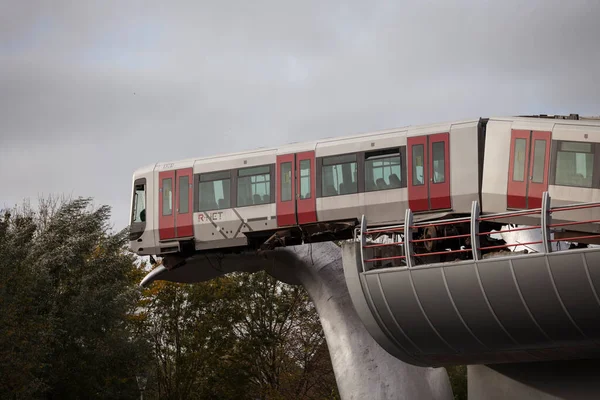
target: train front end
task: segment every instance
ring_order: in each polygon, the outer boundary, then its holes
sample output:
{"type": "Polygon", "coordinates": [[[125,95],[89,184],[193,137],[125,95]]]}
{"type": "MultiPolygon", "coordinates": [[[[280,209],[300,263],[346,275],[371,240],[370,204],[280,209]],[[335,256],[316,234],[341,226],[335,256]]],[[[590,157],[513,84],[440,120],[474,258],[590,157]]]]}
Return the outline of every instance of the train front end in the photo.
{"type": "Polygon", "coordinates": [[[132,182],[132,193],[130,209],[130,229],[129,233],[130,249],[139,256],[151,255],[156,254],[156,249],[154,233],[156,229],[153,216],[154,200],[152,195],[153,191],[153,179],[154,165],[139,169],[134,172],[132,182]]]}

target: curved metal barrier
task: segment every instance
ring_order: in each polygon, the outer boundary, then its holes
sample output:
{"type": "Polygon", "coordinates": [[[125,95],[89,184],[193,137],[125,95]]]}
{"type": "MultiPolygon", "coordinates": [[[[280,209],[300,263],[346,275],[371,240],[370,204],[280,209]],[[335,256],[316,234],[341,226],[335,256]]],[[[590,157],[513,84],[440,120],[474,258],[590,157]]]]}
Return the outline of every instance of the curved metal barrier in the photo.
{"type": "MultiPolygon", "coordinates": [[[[466,364],[484,364],[600,357],[600,248],[576,249],[565,251],[552,251],[551,243],[562,239],[552,239],[551,229],[578,224],[600,222],[592,220],[551,224],[552,213],[600,206],[600,202],[551,208],[549,195],[545,192],[542,208],[482,216],[477,203],[473,202],[472,215],[467,218],[413,224],[411,210],[406,211],[404,224],[390,227],[369,229],[363,216],[355,243],[345,243],[343,252],[345,276],[355,308],[371,335],[390,353],[408,363],[423,366],[436,366],[466,364]],[[483,259],[481,250],[491,250],[495,246],[480,246],[480,237],[491,232],[478,232],[479,222],[518,215],[540,214],[540,224],[532,227],[521,227],[507,230],[541,229],[541,240],[526,243],[506,244],[498,247],[541,244],[544,251],[526,254],[510,254],[483,259]],[[438,252],[442,254],[470,252],[472,259],[431,264],[416,265],[415,260],[422,255],[413,253],[412,243],[441,239],[437,238],[412,239],[411,230],[429,225],[460,223],[470,223],[470,234],[455,235],[461,238],[470,237],[471,248],[438,252]],[[367,254],[370,250],[387,247],[400,248],[402,254],[375,258],[367,254]],[[383,232],[393,234],[389,243],[374,243],[366,238],[383,232]],[[378,262],[392,263],[388,268],[372,268],[378,262]]],[[[599,238],[600,234],[585,234],[567,240],[599,238]]]]}

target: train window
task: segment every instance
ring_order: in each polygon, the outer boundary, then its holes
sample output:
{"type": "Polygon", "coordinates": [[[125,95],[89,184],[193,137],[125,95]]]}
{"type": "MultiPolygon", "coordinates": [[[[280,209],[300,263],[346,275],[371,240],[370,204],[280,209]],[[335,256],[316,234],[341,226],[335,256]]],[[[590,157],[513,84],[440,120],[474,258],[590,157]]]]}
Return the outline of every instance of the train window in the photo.
{"type": "Polygon", "coordinates": [[[417,186],[424,185],[424,144],[412,145],[412,172],[413,180],[412,182],[413,186],[417,186]]]}
{"type": "Polygon", "coordinates": [[[199,192],[199,211],[205,211],[230,208],[230,190],[231,186],[230,171],[222,171],[224,172],[209,173],[200,175],[199,192]]]}
{"type": "Polygon", "coordinates": [[[270,203],[270,193],[271,184],[270,166],[262,166],[258,167],[252,167],[238,170],[237,197],[237,206],[239,207],[270,203]]]}
{"type": "Polygon", "coordinates": [[[358,193],[357,176],[357,163],[356,154],[327,157],[323,158],[322,167],[322,197],[350,194],[358,193]]]}
{"type": "Polygon", "coordinates": [[[526,149],[526,139],[520,138],[515,139],[514,152],[513,175],[513,181],[524,181],[525,173],[526,149]]]}
{"type": "Polygon", "coordinates": [[[592,143],[572,142],[559,142],[556,158],[555,184],[558,185],[584,187],[588,188],[592,187],[593,181],[594,151],[592,143]]]}
{"type": "Polygon", "coordinates": [[[384,151],[370,152],[365,154],[365,187],[366,191],[371,191],[397,188],[401,188],[401,158],[398,149],[394,149],[384,151]]]}
{"type": "Polygon", "coordinates": [[[183,214],[188,213],[189,209],[189,176],[179,176],[179,190],[178,213],[183,214]]]}
{"type": "Polygon", "coordinates": [[[162,197],[163,201],[162,214],[163,216],[167,216],[172,215],[173,201],[172,182],[172,178],[163,179],[163,190],[162,197]]]}
{"type": "Polygon", "coordinates": [[[132,219],[132,223],[141,222],[145,222],[145,184],[136,184],[135,186],[133,206],[132,219]]]}
{"type": "Polygon", "coordinates": [[[432,178],[434,183],[443,183],[445,180],[445,142],[432,142],[432,153],[433,171],[432,178]]]}
{"type": "Polygon", "coordinates": [[[292,162],[286,162],[281,164],[281,178],[280,176],[281,184],[281,191],[280,195],[281,201],[290,201],[292,198],[292,162]]]}
{"type": "Polygon", "coordinates": [[[545,167],[546,145],[546,140],[534,140],[534,154],[533,165],[532,182],[537,183],[544,183],[545,167]]]}
{"type": "Polygon", "coordinates": [[[311,196],[310,188],[311,186],[310,178],[311,179],[311,160],[300,160],[300,199],[309,199],[311,196]]]}

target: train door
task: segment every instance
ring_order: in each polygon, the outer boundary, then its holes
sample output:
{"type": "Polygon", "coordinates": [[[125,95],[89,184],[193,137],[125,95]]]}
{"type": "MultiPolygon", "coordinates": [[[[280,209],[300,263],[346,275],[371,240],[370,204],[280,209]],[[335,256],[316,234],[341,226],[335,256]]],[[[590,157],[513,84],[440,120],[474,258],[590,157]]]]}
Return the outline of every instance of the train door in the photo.
{"type": "Polygon", "coordinates": [[[409,207],[413,212],[447,209],[451,209],[450,186],[449,133],[441,133],[424,136],[407,137],[407,147],[408,182],[409,207]]]}
{"type": "Polygon", "coordinates": [[[315,198],[316,187],[315,174],[316,168],[314,151],[309,151],[295,154],[289,154],[277,156],[276,178],[277,180],[276,191],[277,222],[279,227],[316,222],[316,196],[315,198]]]}
{"type": "Polygon", "coordinates": [[[310,223],[317,221],[316,208],[316,184],[315,175],[316,167],[314,150],[296,154],[296,174],[297,178],[296,182],[297,196],[297,221],[299,225],[310,223]]]}
{"type": "Polygon", "coordinates": [[[528,209],[541,207],[541,201],[543,192],[548,190],[548,179],[550,151],[551,132],[523,130],[512,130],[509,164],[509,171],[507,191],[507,208],[516,209],[528,209]]]}
{"type": "Polygon", "coordinates": [[[159,172],[159,236],[160,240],[168,240],[193,236],[193,212],[192,208],[193,200],[193,182],[192,178],[193,172],[192,168],[159,172]]]}

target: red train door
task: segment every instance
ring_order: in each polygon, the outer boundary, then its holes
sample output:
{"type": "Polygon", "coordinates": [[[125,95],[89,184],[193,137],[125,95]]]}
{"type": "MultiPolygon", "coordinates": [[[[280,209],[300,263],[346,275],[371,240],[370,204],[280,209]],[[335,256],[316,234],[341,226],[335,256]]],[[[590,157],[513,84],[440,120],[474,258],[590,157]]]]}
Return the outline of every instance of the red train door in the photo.
{"type": "Polygon", "coordinates": [[[541,207],[541,201],[543,192],[548,190],[548,178],[550,151],[551,132],[520,130],[512,130],[509,163],[509,172],[507,190],[507,208],[518,209],[537,208],[541,207]]]}
{"type": "Polygon", "coordinates": [[[528,208],[541,208],[543,192],[548,191],[548,179],[550,156],[551,132],[537,131],[532,131],[532,135],[531,144],[532,144],[531,155],[532,160],[529,172],[530,178],[527,197],[528,201],[528,208]]]}
{"type": "Polygon", "coordinates": [[[316,190],[315,173],[316,169],[315,156],[314,150],[296,154],[296,170],[297,182],[296,187],[297,193],[296,197],[297,205],[297,220],[298,224],[305,224],[317,221],[316,208],[316,200],[315,196],[316,190]]]}
{"type": "Polygon", "coordinates": [[[193,199],[192,180],[192,168],[159,172],[159,240],[165,240],[193,236],[192,197],[193,199]]]}
{"type": "Polygon", "coordinates": [[[309,151],[295,154],[289,154],[277,156],[276,177],[277,182],[276,187],[277,192],[276,194],[277,222],[279,227],[290,226],[315,222],[317,221],[316,209],[316,179],[315,181],[316,172],[315,151],[309,151]]]}
{"type": "Polygon", "coordinates": [[[295,154],[277,155],[276,178],[276,208],[277,222],[278,226],[288,226],[297,224],[296,213],[296,203],[295,198],[296,192],[294,183],[295,169],[295,154]]]}
{"type": "Polygon", "coordinates": [[[176,185],[176,208],[175,231],[175,236],[180,238],[193,236],[193,182],[193,168],[187,168],[175,171],[177,180],[176,185]]]}
{"type": "Polygon", "coordinates": [[[428,150],[427,136],[420,136],[418,137],[408,137],[407,140],[408,147],[407,151],[408,181],[409,207],[413,212],[425,211],[429,209],[428,170],[427,155],[428,157],[428,150]]]}
{"type": "Polygon", "coordinates": [[[430,210],[447,209],[451,209],[450,182],[449,138],[449,133],[441,133],[428,136],[429,146],[429,169],[430,173],[429,180],[429,188],[430,210]]]}
{"type": "Polygon", "coordinates": [[[407,153],[408,179],[409,207],[414,212],[451,208],[450,185],[449,133],[440,133],[431,135],[412,137],[407,138],[408,149],[407,153]]]}

